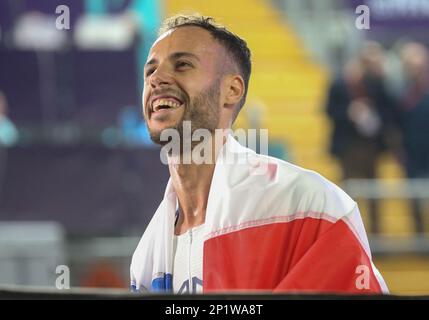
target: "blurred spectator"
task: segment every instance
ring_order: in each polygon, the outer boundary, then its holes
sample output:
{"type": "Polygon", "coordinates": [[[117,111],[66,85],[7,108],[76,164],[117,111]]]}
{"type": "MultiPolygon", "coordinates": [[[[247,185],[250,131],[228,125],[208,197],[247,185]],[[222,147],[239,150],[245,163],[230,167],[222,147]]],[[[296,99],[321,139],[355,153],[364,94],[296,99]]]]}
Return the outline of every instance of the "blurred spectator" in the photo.
{"type": "Polygon", "coordinates": [[[390,95],[397,101],[400,99],[406,85],[406,76],[405,76],[403,64],[401,60],[401,52],[403,45],[408,41],[403,38],[399,38],[386,53],[385,66],[385,75],[386,81],[385,81],[387,89],[390,95]]]}
{"type": "Polygon", "coordinates": [[[3,92],[0,91],[0,150],[4,146],[8,147],[13,145],[17,142],[18,138],[18,132],[16,128],[12,122],[7,116],[7,102],[6,97],[3,92]]]}
{"type": "MultiPolygon", "coordinates": [[[[344,179],[360,178],[367,179],[376,179],[376,168],[378,157],[391,144],[388,133],[393,127],[393,100],[389,95],[384,85],[384,72],[383,68],[384,58],[384,52],[380,45],[370,41],[363,48],[358,57],[348,62],[344,68],[342,74],[334,80],[329,89],[326,110],[333,124],[333,131],[330,152],[339,159],[344,179]]],[[[371,199],[369,203],[369,214],[371,222],[371,230],[374,234],[379,232],[378,201],[371,199]]]]}
{"type": "MultiPolygon", "coordinates": [[[[429,178],[429,76],[429,56],[427,48],[423,45],[415,42],[408,42],[402,47],[401,56],[407,80],[407,84],[400,103],[399,108],[403,138],[403,145],[405,153],[405,167],[408,178],[429,178]]],[[[424,233],[424,226],[422,214],[423,204],[421,200],[412,200],[412,208],[416,233],[424,233]]]]}

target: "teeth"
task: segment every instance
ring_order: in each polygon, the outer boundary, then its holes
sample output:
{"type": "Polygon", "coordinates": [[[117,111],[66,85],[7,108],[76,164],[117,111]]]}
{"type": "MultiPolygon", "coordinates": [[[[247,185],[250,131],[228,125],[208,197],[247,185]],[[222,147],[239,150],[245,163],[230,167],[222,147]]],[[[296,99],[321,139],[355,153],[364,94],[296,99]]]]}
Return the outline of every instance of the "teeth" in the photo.
{"type": "Polygon", "coordinates": [[[180,104],[173,100],[165,99],[157,99],[157,100],[153,102],[153,109],[154,111],[158,111],[160,108],[160,106],[167,106],[171,108],[177,108],[182,104],[180,104]]]}

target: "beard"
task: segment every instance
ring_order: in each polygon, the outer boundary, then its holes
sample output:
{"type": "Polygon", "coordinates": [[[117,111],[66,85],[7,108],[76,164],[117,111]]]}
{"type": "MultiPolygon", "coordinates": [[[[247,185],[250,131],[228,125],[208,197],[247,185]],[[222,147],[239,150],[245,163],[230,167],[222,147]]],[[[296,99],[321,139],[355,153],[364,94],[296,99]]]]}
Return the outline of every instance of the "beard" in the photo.
{"type": "MultiPolygon", "coordinates": [[[[220,85],[220,79],[217,79],[210,87],[196,95],[192,100],[186,99],[189,103],[184,103],[185,110],[181,118],[177,120],[175,124],[161,130],[153,130],[148,126],[150,137],[153,142],[162,146],[170,143],[171,139],[167,140],[161,140],[161,135],[163,130],[170,129],[176,130],[179,134],[181,145],[180,151],[186,139],[188,141],[191,137],[185,136],[183,125],[184,121],[190,121],[191,125],[191,136],[198,129],[205,129],[213,133],[218,126],[219,122],[219,107],[220,85]]],[[[192,148],[200,142],[198,141],[190,141],[192,148]]]]}

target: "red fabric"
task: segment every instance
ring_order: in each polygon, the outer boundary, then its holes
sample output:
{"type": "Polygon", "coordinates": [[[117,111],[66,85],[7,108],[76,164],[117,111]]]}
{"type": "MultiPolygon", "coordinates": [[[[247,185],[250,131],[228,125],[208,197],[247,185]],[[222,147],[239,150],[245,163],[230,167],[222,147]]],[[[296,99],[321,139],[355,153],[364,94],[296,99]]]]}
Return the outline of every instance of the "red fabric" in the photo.
{"type": "Polygon", "coordinates": [[[277,223],[249,228],[212,238],[206,241],[204,245],[203,279],[204,283],[204,292],[241,290],[266,290],[278,292],[304,292],[381,293],[381,289],[372,269],[371,262],[359,241],[343,221],[333,223],[322,219],[306,218],[284,223],[277,223]],[[356,272],[356,268],[362,265],[369,271],[369,288],[359,289],[356,283],[362,273],[356,272]]]}

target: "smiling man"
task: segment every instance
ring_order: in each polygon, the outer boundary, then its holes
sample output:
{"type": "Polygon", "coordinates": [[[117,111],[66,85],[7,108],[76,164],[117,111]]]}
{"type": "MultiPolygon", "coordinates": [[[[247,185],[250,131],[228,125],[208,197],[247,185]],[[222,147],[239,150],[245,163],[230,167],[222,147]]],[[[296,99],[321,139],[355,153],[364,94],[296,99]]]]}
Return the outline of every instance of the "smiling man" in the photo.
{"type": "Polygon", "coordinates": [[[152,47],[145,68],[145,80],[143,96],[143,112],[153,141],[165,146],[173,141],[174,136],[165,137],[165,132],[177,132],[179,152],[168,151],[170,176],[163,200],[143,235],[133,256],[131,267],[131,284],[134,290],[171,291],[178,293],[194,293],[220,291],[254,291],[285,292],[289,291],[377,293],[388,292],[384,281],[373,264],[366,235],[356,203],[339,188],[318,174],[274,158],[257,154],[241,145],[228,133],[245,101],[251,69],[250,52],[245,41],[208,18],[196,16],[176,16],[165,21],[158,38],[152,47]],[[184,158],[202,143],[209,146],[203,162],[183,163],[184,158]],[[190,132],[195,133],[204,130],[210,138],[194,142],[186,133],[185,123],[190,123],[190,132]],[[222,131],[221,139],[216,135],[222,131]]]}

